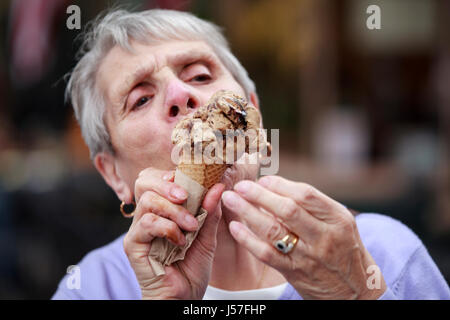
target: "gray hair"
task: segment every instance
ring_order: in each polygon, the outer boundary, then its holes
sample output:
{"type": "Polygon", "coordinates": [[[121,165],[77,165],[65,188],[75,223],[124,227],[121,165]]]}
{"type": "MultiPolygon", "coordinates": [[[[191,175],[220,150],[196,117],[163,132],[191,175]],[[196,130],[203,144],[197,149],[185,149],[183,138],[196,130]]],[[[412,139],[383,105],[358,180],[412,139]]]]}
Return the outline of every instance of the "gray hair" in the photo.
{"type": "Polygon", "coordinates": [[[66,100],[70,99],[84,139],[90,150],[91,160],[98,153],[104,151],[114,153],[109,134],[104,121],[105,100],[99,91],[95,82],[97,71],[101,61],[112,48],[117,45],[131,52],[130,39],[147,44],[153,44],[168,40],[201,40],[208,44],[235,79],[243,87],[248,99],[251,92],[255,92],[255,85],[249,77],[247,72],[238,60],[231,52],[228,44],[219,27],[212,23],[201,19],[189,13],[169,10],[156,9],[139,12],[130,12],[122,9],[109,12],[103,17],[99,16],[87,26],[87,30],[83,35],[83,41],[77,56],[81,57],[71,74],[66,89],[66,100]]]}

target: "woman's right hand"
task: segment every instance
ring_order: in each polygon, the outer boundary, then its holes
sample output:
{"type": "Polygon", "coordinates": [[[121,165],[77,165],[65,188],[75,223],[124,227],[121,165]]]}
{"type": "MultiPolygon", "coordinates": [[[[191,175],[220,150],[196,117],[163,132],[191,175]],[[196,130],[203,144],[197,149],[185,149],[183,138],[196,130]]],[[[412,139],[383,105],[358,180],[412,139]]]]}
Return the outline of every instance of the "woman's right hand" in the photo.
{"type": "Polygon", "coordinates": [[[209,190],[203,201],[202,206],[208,213],[207,217],[201,229],[186,254],[185,259],[165,267],[166,274],[156,278],[148,258],[152,240],[157,237],[165,238],[174,244],[180,246],[185,245],[185,237],[181,230],[194,231],[198,229],[198,222],[182,205],[187,198],[187,192],[173,182],[174,171],[163,171],[152,168],[147,168],[141,172],[135,183],[135,190],[136,208],[131,226],[124,239],[124,250],[135,273],[140,286],[143,299],[202,299],[209,281],[216,244],[217,229],[221,216],[221,207],[219,203],[225,187],[223,184],[217,184],[209,190]]]}

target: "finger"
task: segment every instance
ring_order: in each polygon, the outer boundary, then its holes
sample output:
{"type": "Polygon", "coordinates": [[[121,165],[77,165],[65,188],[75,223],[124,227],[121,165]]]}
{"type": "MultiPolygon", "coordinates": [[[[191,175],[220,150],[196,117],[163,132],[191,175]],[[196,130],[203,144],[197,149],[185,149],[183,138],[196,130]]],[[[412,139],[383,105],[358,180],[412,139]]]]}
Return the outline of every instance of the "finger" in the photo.
{"type": "Polygon", "coordinates": [[[175,222],[180,227],[187,231],[194,231],[198,228],[198,223],[194,216],[185,208],[183,206],[175,204],[164,198],[160,195],[152,191],[146,191],[141,197],[136,208],[136,213],[134,217],[134,221],[138,221],[144,213],[151,212],[158,215],[171,220],[175,222]]]}
{"type": "Polygon", "coordinates": [[[254,182],[247,180],[242,180],[234,186],[234,190],[239,193],[239,195],[257,207],[263,208],[279,219],[291,230],[297,230],[300,234],[317,235],[320,231],[320,224],[321,222],[314,218],[292,199],[288,197],[282,196],[271,191],[254,182]]]}
{"type": "Polygon", "coordinates": [[[293,182],[278,176],[265,176],[259,179],[258,183],[269,190],[282,196],[291,198],[316,218],[323,220],[337,212],[337,208],[341,209],[345,208],[343,205],[332,199],[310,185],[302,183],[293,182]]]}
{"type": "Polygon", "coordinates": [[[171,170],[173,171],[170,171],[164,174],[162,178],[163,180],[173,182],[174,180],[175,175],[175,171],[171,170]]]}
{"type": "Polygon", "coordinates": [[[200,231],[198,237],[199,241],[203,243],[206,247],[210,243],[215,243],[216,239],[218,225],[221,218],[221,213],[220,202],[222,194],[226,186],[220,183],[213,186],[208,192],[205,197],[203,201],[202,206],[208,213],[208,214],[203,226],[200,231]]]}
{"type": "Polygon", "coordinates": [[[275,268],[276,269],[280,269],[283,264],[285,264],[286,257],[282,255],[270,244],[264,241],[259,238],[247,227],[243,224],[239,222],[235,221],[230,221],[229,228],[230,232],[233,237],[239,244],[245,248],[251,253],[258,259],[263,262],[275,268]]]}
{"type": "Polygon", "coordinates": [[[163,171],[157,170],[153,168],[148,168],[142,171],[141,171],[135,183],[135,196],[137,203],[144,192],[149,191],[153,191],[159,194],[163,197],[173,202],[178,204],[182,204],[187,198],[188,194],[184,189],[173,182],[172,171],[163,171]]]}
{"type": "Polygon", "coordinates": [[[202,207],[209,213],[212,213],[217,207],[221,198],[222,194],[225,189],[225,185],[221,183],[217,183],[219,184],[214,185],[206,194],[202,203],[202,207]]]}
{"type": "Polygon", "coordinates": [[[123,243],[124,250],[137,276],[143,279],[152,279],[155,275],[149,263],[148,256],[151,245],[151,241],[158,237],[164,237],[176,245],[184,245],[186,241],[183,234],[179,231],[174,223],[168,220],[150,213],[144,215],[135,226],[131,226],[124,238],[123,243]]]}
{"type": "Polygon", "coordinates": [[[225,206],[236,214],[239,220],[244,222],[257,236],[266,241],[272,245],[277,241],[283,238],[287,234],[291,232],[298,233],[297,229],[290,231],[272,216],[263,213],[247,201],[241,197],[236,192],[230,191],[225,191],[222,197],[222,200],[225,206]]]}
{"type": "Polygon", "coordinates": [[[147,244],[157,237],[161,238],[165,238],[171,242],[175,245],[179,246],[183,246],[185,243],[185,237],[177,225],[177,224],[172,221],[152,213],[145,213],[142,217],[132,229],[130,236],[130,240],[135,243],[143,244],[147,244]]]}
{"type": "Polygon", "coordinates": [[[148,255],[150,247],[150,241],[155,237],[150,236],[147,243],[141,243],[136,241],[135,229],[130,228],[123,240],[123,245],[124,251],[138,279],[150,279],[154,278],[155,274],[149,263],[148,255]]]}

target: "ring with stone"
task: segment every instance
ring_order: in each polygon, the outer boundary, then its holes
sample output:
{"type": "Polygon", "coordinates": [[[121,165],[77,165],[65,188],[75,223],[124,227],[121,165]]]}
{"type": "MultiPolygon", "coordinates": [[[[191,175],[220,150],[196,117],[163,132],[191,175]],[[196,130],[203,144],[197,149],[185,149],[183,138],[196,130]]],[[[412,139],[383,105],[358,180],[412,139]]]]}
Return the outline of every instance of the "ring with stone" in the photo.
{"type": "Polygon", "coordinates": [[[275,245],[276,249],[285,254],[289,253],[294,247],[298,241],[298,237],[294,235],[290,234],[288,234],[280,240],[275,241],[275,245]]]}

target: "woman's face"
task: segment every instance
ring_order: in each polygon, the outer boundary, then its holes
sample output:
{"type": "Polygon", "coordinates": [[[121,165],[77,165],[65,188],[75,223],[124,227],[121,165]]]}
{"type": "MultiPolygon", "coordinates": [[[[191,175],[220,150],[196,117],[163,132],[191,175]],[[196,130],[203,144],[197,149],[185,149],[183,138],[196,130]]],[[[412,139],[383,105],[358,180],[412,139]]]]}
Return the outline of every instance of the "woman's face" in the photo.
{"type": "Polygon", "coordinates": [[[114,169],[132,191],[134,183],[140,171],[148,167],[166,170],[174,169],[175,165],[171,162],[171,151],[173,147],[171,140],[172,130],[178,121],[206,103],[213,93],[222,89],[230,90],[244,97],[244,91],[207,44],[201,41],[172,41],[154,45],[147,45],[136,42],[131,43],[134,52],[129,52],[117,46],[112,49],[102,61],[97,74],[97,83],[106,102],[105,120],[114,150],[114,169]]]}

